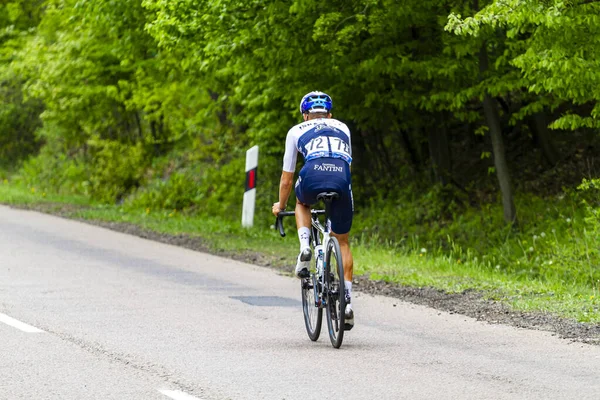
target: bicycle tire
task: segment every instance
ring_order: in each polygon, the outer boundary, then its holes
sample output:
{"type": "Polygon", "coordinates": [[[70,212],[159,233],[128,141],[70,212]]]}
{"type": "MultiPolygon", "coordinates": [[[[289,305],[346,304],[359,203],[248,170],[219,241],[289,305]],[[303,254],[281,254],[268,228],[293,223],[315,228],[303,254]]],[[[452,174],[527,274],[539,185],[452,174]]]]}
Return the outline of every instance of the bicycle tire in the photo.
{"type": "Polygon", "coordinates": [[[325,273],[327,321],[330,340],[333,348],[339,348],[343,341],[345,321],[345,308],[346,304],[345,297],[344,271],[340,247],[336,238],[332,237],[327,244],[326,255],[325,273]]]}
{"type": "Polygon", "coordinates": [[[320,335],[322,324],[322,318],[323,310],[321,307],[317,307],[315,299],[315,293],[314,286],[316,283],[316,277],[312,272],[309,278],[305,278],[301,280],[302,302],[305,325],[307,333],[311,341],[317,341],[320,335]]]}

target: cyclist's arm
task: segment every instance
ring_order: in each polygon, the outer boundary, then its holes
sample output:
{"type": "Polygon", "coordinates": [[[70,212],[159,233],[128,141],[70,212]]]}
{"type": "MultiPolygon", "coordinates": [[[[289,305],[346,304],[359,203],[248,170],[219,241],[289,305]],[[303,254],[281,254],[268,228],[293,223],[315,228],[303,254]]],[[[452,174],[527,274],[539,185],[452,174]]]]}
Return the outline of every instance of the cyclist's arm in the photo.
{"type": "Polygon", "coordinates": [[[280,181],[279,196],[279,204],[281,209],[285,208],[290,195],[293,184],[293,178],[296,165],[298,151],[296,147],[294,136],[291,130],[287,133],[285,153],[283,161],[283,169],[280,181]]]}
{"type": "Polygon", "coordinates": [[[282,210],[285,208],[290,195],[293,183],[293,179],[294,173],[290,172],[283,171],[281,177],[280,182],[279,195],[279,199],[280,209],[282,210]]]}

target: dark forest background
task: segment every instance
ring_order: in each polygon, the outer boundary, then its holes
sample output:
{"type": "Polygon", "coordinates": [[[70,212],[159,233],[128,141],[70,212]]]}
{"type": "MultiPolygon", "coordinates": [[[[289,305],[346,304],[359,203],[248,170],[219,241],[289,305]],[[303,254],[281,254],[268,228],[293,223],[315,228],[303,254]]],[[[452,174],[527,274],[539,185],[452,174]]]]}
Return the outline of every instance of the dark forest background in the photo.
{"type": "Polygon", "coordinates": [[[348,124],[353,134],[353,183],[357,213],[353,237],[398,245],[447,249],[458,245],[490,260],[488,264],[532,275],[548,273],[566,274],[575,265],[586,264],[580,279],[596,282],[600,233],[598,218],[600,95],[600,4],[583,0],[568,1],[332,0],[325,3],[311,0],[280,1],[268,0],[1,0],[0,11],[0,174],[24,185],[58,193],[80,194],[98,201],[133,208],[170,209],[240,219],[245,149],[260,145],[258,224],[267,227],[272,223],[268,210],[276,199],[286,131],[299,120],[298,101],[308,90],[324,90],[334,98],[334,116],[348,124]],[[529,256],[530,244],[547,237],[555,237],[545,250],[551,265],[529,256]],[[516,253],[529,262],[518,266],[512,261],[516,253]]]}

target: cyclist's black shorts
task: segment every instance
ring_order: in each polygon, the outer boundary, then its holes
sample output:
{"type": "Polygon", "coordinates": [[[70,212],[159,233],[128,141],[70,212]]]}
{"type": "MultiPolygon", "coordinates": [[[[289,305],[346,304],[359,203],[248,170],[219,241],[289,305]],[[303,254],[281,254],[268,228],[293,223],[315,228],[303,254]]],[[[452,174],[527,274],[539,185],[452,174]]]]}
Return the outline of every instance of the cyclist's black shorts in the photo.
{"type": "Polygon", "coordinates": [[[312,205],[317,202],[316,196],[323,192],[336,192],[341,196],[332,202],[330,219],[332,232],[339,234],[344,234],[350,231],[352,224],[354,208],[351,186],[351,179],[350,168],[347,162],[341,159],[324,157],[311,160],[306,163],[301,170],[295,186],[295,191],[297,199],[303,204],[312,205]]]}

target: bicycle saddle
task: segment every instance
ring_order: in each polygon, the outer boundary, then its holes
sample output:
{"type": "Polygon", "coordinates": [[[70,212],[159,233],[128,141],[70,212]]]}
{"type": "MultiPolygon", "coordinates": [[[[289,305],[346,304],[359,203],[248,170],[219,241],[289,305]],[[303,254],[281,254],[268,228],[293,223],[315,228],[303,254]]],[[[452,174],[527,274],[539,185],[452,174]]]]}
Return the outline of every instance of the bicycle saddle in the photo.
{"type": "Polygon", "coordinates": [[[322,192],[324,193],[319,193],[316,198],[317,198],[317,201],[323,200],[324,202],[328,203],[333,201],[334,200],[339,198],[339,194],[336,192],[322,192]]]}

